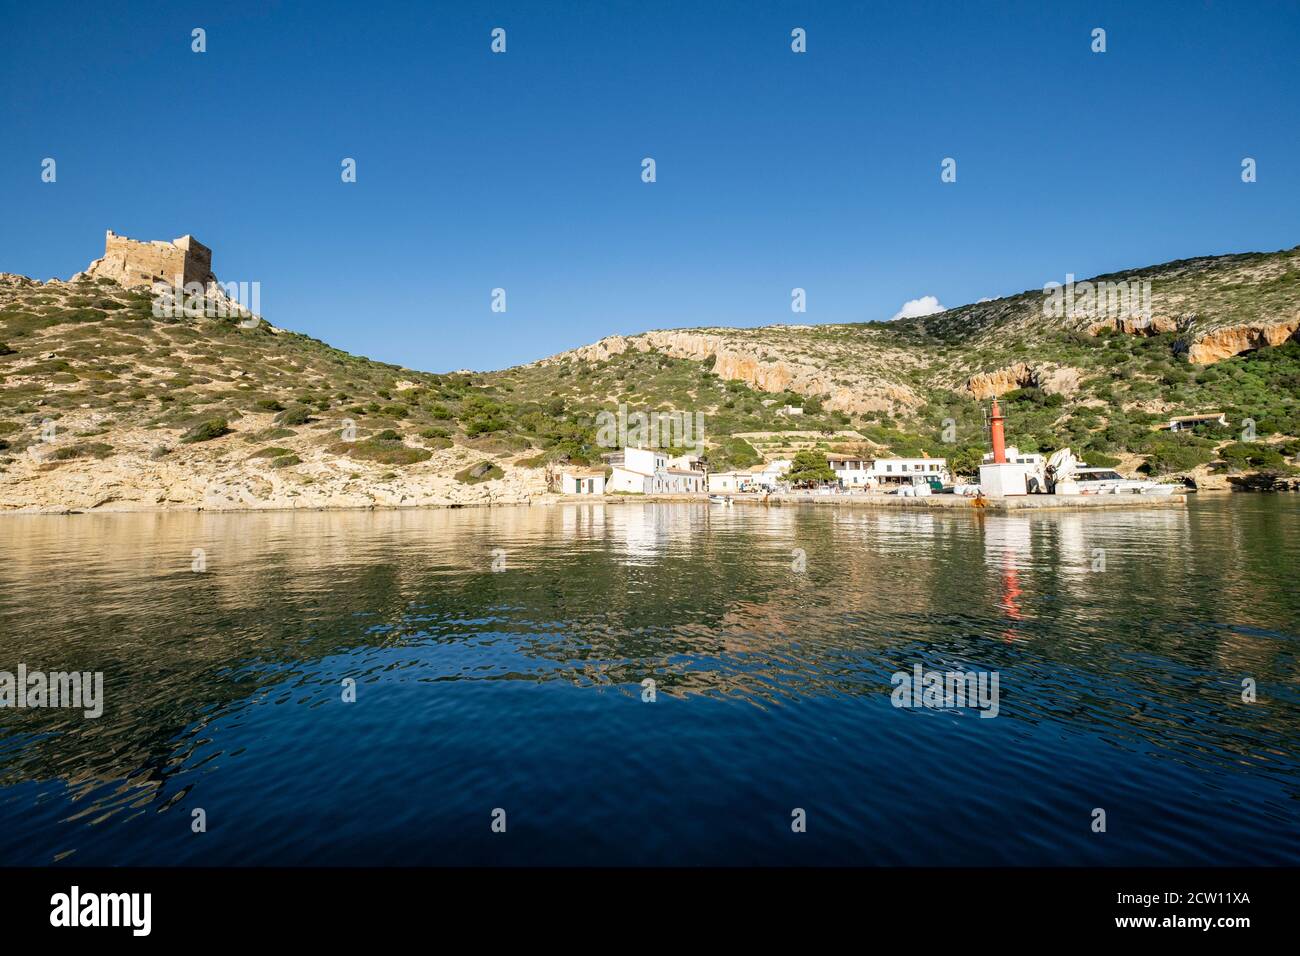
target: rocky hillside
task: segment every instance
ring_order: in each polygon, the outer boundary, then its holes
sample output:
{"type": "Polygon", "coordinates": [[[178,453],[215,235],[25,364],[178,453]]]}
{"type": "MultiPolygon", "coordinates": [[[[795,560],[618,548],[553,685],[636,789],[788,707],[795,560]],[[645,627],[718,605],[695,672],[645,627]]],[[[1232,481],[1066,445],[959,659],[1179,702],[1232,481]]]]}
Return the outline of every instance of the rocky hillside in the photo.
{"type": "Polygon", "coordinates": [[[842,325],[786,325],[749,329],[708,328],[649,332],[632,337],[614,336],[544,361],[598,362],[629,350],[656,351],[678,358],[713,361],[713,370],[724,379],[742,381],[765,392],[789,391],[822,399],[829,409],[854,413],[916,409],[935,388],[984,398],[1034,384],[1066,393],[1107,355],[1088,353],[1093,340],[1107,331],[1144,336],[1166,335],[1169,355],[1193,365],[1210,364],[1260,347],[1280,345],[1300,332],[1300,247],[1280,252],[1197,258],[1093,279],[1089,283],[1149,284],[1149,319],[1109,314],[1103,300],[1058,316],[1047,314],[1043,289],[900,321],[842,325]]]}
{"type": "Polygon", "coordinates": [[[1268,468],[1286,468],[1300,424],[1300,253],[1297,249],[1184,260],[1089,280],[1089,287],[1112,286],[1089,303],[1083,283],[1074,285],[1074,307],[1055,311],[1041,288],[920,318],[878,323],[665,330],[608,339],[488,378],[517,395],[559,397],[568,402],[703,410],[718,445],[731,436],[791,427],[791,420],[774,416],[775,408],[790,404],[803,407],[802,427],[829,429],[851,427],[874,448],[883,445],[899,453],[968,454],[983,442],[982,400],[1003,395],[1010,402],[1010,434],[1025,449],[1050,450],[1069,443],[1102,464],[1124,462],[1163,474],[1268,468]],[[1225,411],[1231,426],[1180,437],[1154,433],[1153,426],[1172,415],[1225,411]],[[1262,448],[1229,448],[1230,461],[1210,469],[1219,451],[1250,437],[1249,421],[1262,448]],[[1121,283],[1129,296],[1132,316],[1115,309],[1114,287],[1121,283]],[[664,381],[674,361],[687,364],[664,381]]]}
{"type": "Polygon", "coordinates": [[[459,429],[454,415],[469,415],[481,393],[466,376],[427,375],[349,355],[315,340],[262,323],[250,329],[234,319],[157,319],[149,292],[127,289],[106,278],[43,282],[0,274],[0,510],[110,510],[182,507],[214,509],[384,506],[521,501],[544,490],[541,472],[511,464],[532,444],[500,429],[459,429]]]}
{"type": "Polygon", "coordinates": [[[599,461],[595,415],[618,408],[702,412],[712,467],[746,466],[796,446],[939,454],[966,465],[983,450],[981,399],[997,393],[1007,402],[1011,438],[1023,447],[1049,449],[1069,443],[1098,463],[1120,462],[1159,473],[1288,471],[1300,444],[1300,248],[1283,252],[1187,260],[1098,280],[1151,282],[1151,322],[1107,321],[1081,314],[1045,315],[1041,290],[896,323],[664,331],[612,338],[526,366],[485,374],[431,375],[359,358],[273,325],[224,319],[154,317],[150,292],[84,273],[67,282],[0,275],[0,511],[160,508],[353,507],[522,501],[546,492],[549,464],[599,461]],[[1152,430],[1164,417],[1210,410],[1226,412],[1231,427],[1174,436],[1152,430]],[[1246,418],[1254,422],[1255,440],[1240,440],[1246,418]]]}

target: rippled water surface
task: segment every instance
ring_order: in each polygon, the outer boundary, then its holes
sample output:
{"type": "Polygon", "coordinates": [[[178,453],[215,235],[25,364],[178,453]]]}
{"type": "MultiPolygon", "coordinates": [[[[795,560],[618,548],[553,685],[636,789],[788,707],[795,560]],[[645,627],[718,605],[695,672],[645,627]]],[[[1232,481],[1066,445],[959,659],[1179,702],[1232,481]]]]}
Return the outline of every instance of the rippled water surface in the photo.
{"type": "Polygon", "coordinates": [[[103,671],[106,709],[98,720],[67,711],[0,709],[0,862],[8,864],[282,864],[415,863],[1300,864],[1297,650],[1300,633],[1300,498],[1237,495],[1196,500],[1186,508],[1006,516],[788,507],[634,504],[421,512],[31,517],[0,517],[0,669],[103,671]],[[998,672],[1001,713],[893,708],[890,675],[917,665],[998,672]],[[791,832],[792,809],[807,811],[807,833],[791,832]],[[507,833],[491,832],[493,808],[506,810],[507,833]],[[1091,831],[1094,807],[1106,810],[1106,833],[1091,831]],[[1257,682],[1258,701],[1242,702],[1243,679],[1257,682]],[[356,703],[341,700],[345,678],[357,680],[356,703]],[[643,679],[657,682],[657,700],[642,702],[643,679]],[[191,832],[196,808],[206,813],[207,833],[191,832]],[[207,571],[193,572],[194,549],[204,549],[207,571]]]}

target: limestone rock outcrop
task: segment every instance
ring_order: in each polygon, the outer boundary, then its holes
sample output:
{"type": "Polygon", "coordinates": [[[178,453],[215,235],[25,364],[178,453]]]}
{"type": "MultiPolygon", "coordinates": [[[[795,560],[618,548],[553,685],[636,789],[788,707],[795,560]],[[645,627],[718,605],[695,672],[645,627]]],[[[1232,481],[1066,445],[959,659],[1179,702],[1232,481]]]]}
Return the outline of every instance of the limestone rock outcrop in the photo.
{"type": "Polygon", "coordinates": [[[1022,387],[1027,387],[1037,384],[1033,370],[1026,364],[1022,362],[991,372],[972,375],[965,386],[976,400],[984,400],[999,396],[1022,387]]]}
{"type": "Polygon", "coordinates": [[[1185,326],[1186,320],[1163,315],[1154,315],[1149,319],[1138,317],[1116,317],[1093,323],[1087,327],[1086,333],[1094,336],[1105,330],[1113,330],[1127,334],[1149,336],[1169,332],[1177,332],[1185,326]]]}
{"type": "Polygon", "coordinates": [[[853,414],[918,407],[924,401],[906,386],[872,380],[848,385],[836,381],[830,369],[782,358],[763,357],[726,336],[704,332],[654,331],[630,337],[610,336],[590,345],[544,360],[548,362],[568,360],[601,361],[630,350],[647,352],[653,349],[675,358],[702,361],[714,357],[713,371],[723,380],[740,381],[757,390],[772,393],[787,391],[821,399],[826,408],[853,414]]]}
{"type": "Polygon", "coordinates": [[[974,375],[966,382],[966,389],[976,400],[984,400],[1002,395],[1020,388],[1037,387],[1050,394],[1072,395],[1078,390],[1081,374],[1079,370],[1070,366],[1052,365],[1031,366],[1022,362],[998,370],[974,375]]]}
{"type": "Polygon", "coordinates": [[[1291,320],[1272,323],[1255,323],[1225,327],[1205,333],[1194,340],[1188,349],[1188,359],[1195,364],[1210,364],[1250,350],[1280,345],[1300,332],[1300,317],[1291,320]]]}
{"type": "Polygon", "coordinates": [[[74,429],[94,424],[92,413],[64,416],[68,434],[50,443],[36,443],[15,456],[0,473],[0,512],[30,512],[195,510],[220,511],[342,508],[443,507],[530,502],[546,493],[543,471],[501,459],[503,477],[470,485],[453,478],[473,457],[464,448],[437,450],[431,458],[395,473],[385,465],[333,457],[308,437],[281,439],[302,456],[292,475],[276,470],[267,459],[249,458],[243,436],[270,426],[273,415],[246,415],[227,436],[199,445],[177,444],[162,458],[150,454],[160,437],[157,429],[137,428],[118,430],[113,437],[115,454],[102,460],[83,458],[61,461],[58,450],[75,442],[74,429]]]}

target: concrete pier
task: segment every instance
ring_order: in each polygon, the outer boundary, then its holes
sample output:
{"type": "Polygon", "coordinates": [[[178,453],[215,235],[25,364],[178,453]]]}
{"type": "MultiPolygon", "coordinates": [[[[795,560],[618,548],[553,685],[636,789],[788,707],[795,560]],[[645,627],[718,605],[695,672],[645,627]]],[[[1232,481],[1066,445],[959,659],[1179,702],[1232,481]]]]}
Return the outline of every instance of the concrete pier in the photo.
{"type": "Polygon", "coordinates": [[[788,492],[766,496],[734,495],[736,504],[766,504],[770,505],[799,504],[839,505],[849,507],[907,508],[937,510],[966,510],[977,509],[997,513],[1033,510],[1083,510],[1103,508],[1138,508],[1186,506],[1187,493],[1176,493],[1166,496],[1127,494],[1099,495],[1061,495],[1040,494],[999,498],[982,498],[945,494],[916,497],[881,494],[826,494],[788,492]]]}

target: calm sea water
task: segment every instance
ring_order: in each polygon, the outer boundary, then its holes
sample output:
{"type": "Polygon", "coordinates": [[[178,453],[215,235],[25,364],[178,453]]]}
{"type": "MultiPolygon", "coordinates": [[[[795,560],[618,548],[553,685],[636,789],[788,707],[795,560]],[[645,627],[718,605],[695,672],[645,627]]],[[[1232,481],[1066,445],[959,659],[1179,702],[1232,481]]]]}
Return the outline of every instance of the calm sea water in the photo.
{"type": "Polygon", "coordinates": [[[416,512],[34,517],[0,517],[0,669],[103,671],[107,705],[97,721],[69,711],[0,709],[0,864],[100,864],[1300,864],[1300,712],[1296,687],[1300,612],[1300,498],[1235,495],[1168,509],[1019,516],[661,504],[416,512]],[[891,674],[915,666],[998,672],[1001,713],[892,707],[891,674]],[[1258,701],[1242,702],[1242,679],[1257,681],[1258,701]],[[807,832],[792,832],[793,808],[806,811],[807,832]],[[357,702],[342,702],[344,679],[357,681],[357,702]],[[506,833],[491,832],[494,808],[505,810],[506,833]],[[1106,810],[1106,833],[1092,832],[1094,808],[1106,810]],[[643,679],[657,682],[657,700],[642,701],[643,679]],[[206,813],[207,832],[192,832],[195,808],[206,813]],[[207,571],[193,572],[194,549],[203,549],[207,571]]]}

